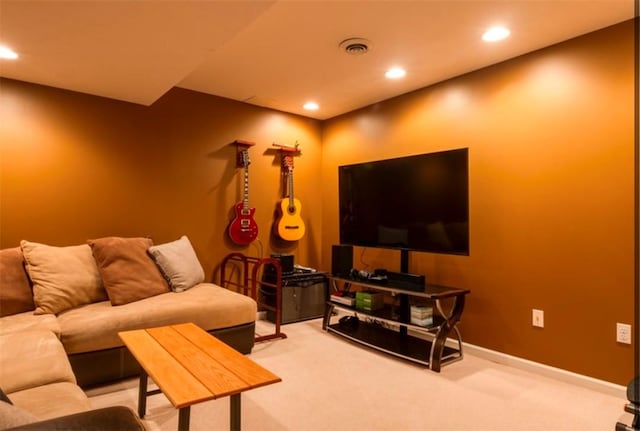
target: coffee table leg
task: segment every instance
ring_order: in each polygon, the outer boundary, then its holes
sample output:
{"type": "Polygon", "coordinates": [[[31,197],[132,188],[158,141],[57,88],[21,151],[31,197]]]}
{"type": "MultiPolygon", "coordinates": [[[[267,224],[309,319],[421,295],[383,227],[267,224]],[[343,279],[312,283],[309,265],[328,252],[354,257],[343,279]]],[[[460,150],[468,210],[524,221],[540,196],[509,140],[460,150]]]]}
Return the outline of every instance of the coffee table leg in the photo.
{"type": "Polygon", "coordinates": [[[144,418],[146,411],[147,386],[148,382],[148,377],[147,373],[143,370],[141,370],[140,375],[139,389],[138,406],[138,412],[140,419],[144,418]]]}
{"type": "Polygon", "coordinates": [[[178,431],[187,431],[189,430],[190,422],[190,406],[189,406],[179,409],[179,416],[178,431]]]}
{"type": "Polygon", "coordinates": [[[241,394],[239,393],[237,394],[231,395],[230,400],[230,431],[241,431],[241,394]]]}

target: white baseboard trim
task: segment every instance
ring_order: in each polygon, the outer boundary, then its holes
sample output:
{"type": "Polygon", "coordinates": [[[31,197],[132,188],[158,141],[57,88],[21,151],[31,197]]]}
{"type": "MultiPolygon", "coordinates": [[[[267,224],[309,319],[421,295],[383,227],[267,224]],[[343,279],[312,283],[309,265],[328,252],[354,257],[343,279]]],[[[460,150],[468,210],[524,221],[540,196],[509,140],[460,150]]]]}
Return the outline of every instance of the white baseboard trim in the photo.
{"type": "Polygon", "coordinates": [[[623,404],[626,399],[626,387],[624,386],[601,380],[565,370],[506,354],[463,342],[463,352],[498,363],[527,371],[534,372],[543,376],[559,380],[589,389],[598,391],[608,395],[620,397],[623,404]]]}
{"type": "MultiPolygon", "coordinates": [[[[463,354],[469,353],[473,355],[496,363],[531,372],[588,389],[593,390],[609,395],[621,398],[621,402],[626,402],[626,386],[616,384],[547,365],[467,343],[462,341],[463,354]]],[[[432,341],[435,336],[431,333],[427,333],[420,331],[410,331],[412,336],[432,341]]],[[[458,341],[452,338],[447,338],[446,345],[454,349],[458,349],[458,341]]]]}

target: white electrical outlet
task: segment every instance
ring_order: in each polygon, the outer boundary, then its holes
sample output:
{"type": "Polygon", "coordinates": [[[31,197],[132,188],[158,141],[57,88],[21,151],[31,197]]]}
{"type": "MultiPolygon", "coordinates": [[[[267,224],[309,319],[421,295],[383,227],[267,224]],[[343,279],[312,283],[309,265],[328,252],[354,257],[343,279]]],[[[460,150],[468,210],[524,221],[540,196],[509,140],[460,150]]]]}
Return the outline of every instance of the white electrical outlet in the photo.
{"type": "Polygon", "coordinates": [[[544,311],[542,310],[533,309],[532,312],[532,324],[534,327],[538,327],[543,328],[544,326],[544,311]]]}
{"type": "Polygon", "coordinates": [[[617,323],[616,326],[617,331],[616,334],[616,340],[618,343],[631,344],[631,325],[621,323],[617,323]]]}

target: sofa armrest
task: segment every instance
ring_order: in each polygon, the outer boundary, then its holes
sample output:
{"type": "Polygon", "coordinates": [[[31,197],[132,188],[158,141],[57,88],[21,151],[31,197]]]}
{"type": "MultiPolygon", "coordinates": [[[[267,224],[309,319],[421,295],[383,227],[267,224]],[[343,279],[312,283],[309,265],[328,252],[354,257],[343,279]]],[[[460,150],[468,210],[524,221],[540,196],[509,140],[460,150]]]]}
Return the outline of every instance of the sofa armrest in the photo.
{"type": "Polygon", "coordinates": [[[64,416],[57,418],[36,422],[8,429],[11,431],[112,431],[116,430],[121,431],[146,431],[146,428],[134,412],[129,408],[122,406],[115,406],[64,416]]]}

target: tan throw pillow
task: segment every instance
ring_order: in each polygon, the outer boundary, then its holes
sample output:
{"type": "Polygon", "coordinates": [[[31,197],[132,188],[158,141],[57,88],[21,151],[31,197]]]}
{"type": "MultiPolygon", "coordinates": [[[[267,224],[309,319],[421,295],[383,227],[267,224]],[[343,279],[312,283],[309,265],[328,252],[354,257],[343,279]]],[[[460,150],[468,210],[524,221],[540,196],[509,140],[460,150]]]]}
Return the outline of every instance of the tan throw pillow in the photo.
{"type": "Polygon", "coordinates": [[[28,277],[24,265],[22,251],[20,247],[0,250],[0,317],[11,315],[34,310],[35,306],[33,300],[33,295],[28,277]]]}
{"type": "Polygon", "coordinates": [[[62,311],[81,305],[106,300],[107,298],[97,267],[92,255],[91,248],[86,244],[74,246],[60,247],[46,245],[22,240],[21,247],[27,270],[33,284],[33,294],[36,307],[34,314],[56,314],[62,311]]]}
{"type": "Polygon", "coordinates": [[[150,247],[148,251],[155,261],[173,291],[180,292],[190,288],[199,283],[204,282],[204,271],[190,242],[186,236],[182,236],[181,238],[175,241],[150,247]]]}
{"type": "Polygon", "coordinates": [[[168,287],[159,270],[146,251],[153,245],[152,240],[147,238],[134,238],[107,237],[88,241],[91,248],[105,287],[112,305],[120,305],[168,292],[168,287]]]}

